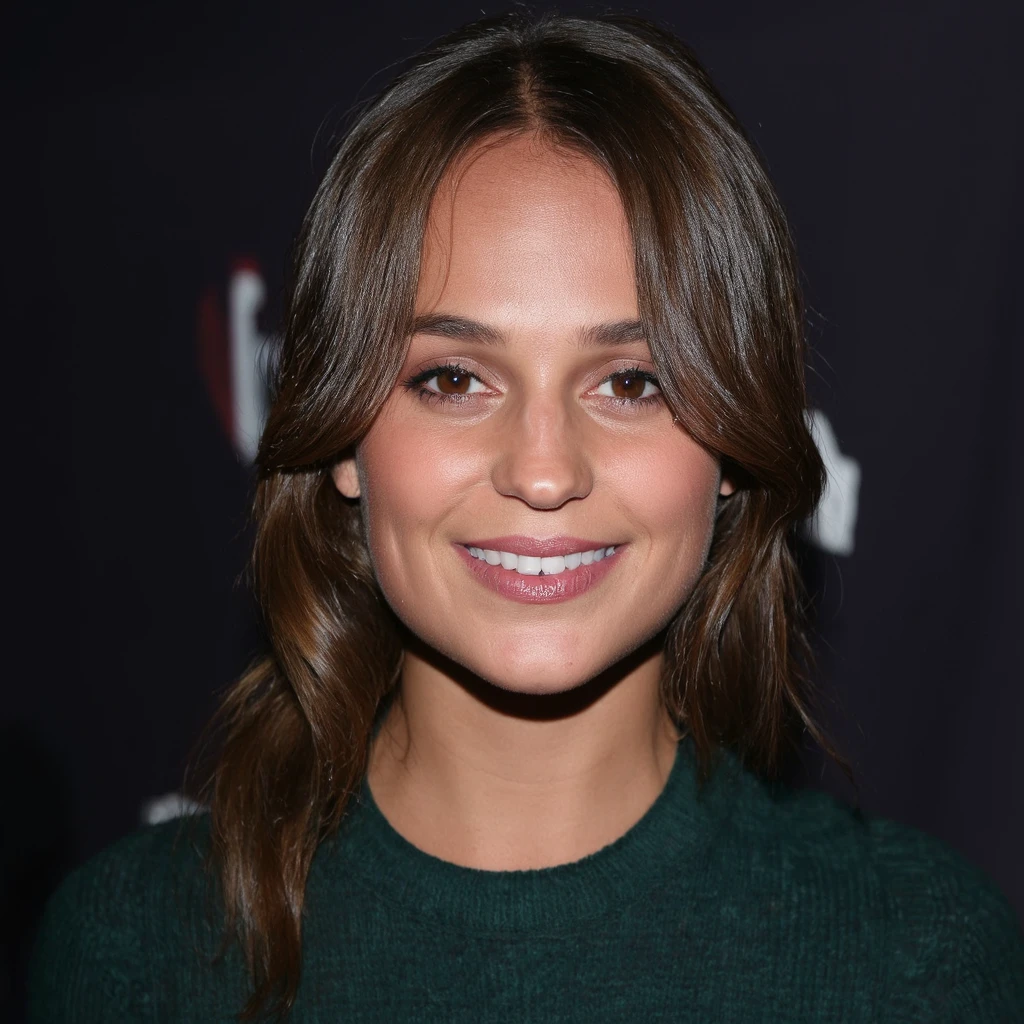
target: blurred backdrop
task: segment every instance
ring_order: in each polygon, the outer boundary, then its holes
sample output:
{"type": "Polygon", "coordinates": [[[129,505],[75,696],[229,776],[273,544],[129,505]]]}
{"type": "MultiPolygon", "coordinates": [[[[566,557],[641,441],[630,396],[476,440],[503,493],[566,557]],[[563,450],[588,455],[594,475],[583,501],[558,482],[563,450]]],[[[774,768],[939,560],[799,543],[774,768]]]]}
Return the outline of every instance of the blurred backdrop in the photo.
{"type": "MultiPolygon", "coordinates": [[[[5,377],[9,419],[7,515],[11,604],[0,728],[2,827],[0,1018],[19,1019],[25,961],[41,903],[66,871],[167,805],[151,802],[179,790],[184,759],[217,695],[261,648],[255,613],[240,579],[248,549],[249,461],[264,399],[258,362],[274,344],[290,243],[348,112],[383,83],[410,52],[481,12],[480,2],[250,3],[43,4],[5,16],[5,377]]],[[[632,11],[663,20],[693,45],[758,144],[789,212],[805,274],[815,428],[832,471],[829,494],[807,532],[804,560],[812,589],[826,718],[855,769],[864,808],[934,833],[992,874],[1024,917],[1024,783],[1022,671],[1022,317],[1020,304],[1024,79],[1017,53],[1022,7],[1007,0],[831,3],[794,0],[660,0],[632,11]]],[[[851,788],[811,750],[793,778],[853,800],[851,788]]]]}

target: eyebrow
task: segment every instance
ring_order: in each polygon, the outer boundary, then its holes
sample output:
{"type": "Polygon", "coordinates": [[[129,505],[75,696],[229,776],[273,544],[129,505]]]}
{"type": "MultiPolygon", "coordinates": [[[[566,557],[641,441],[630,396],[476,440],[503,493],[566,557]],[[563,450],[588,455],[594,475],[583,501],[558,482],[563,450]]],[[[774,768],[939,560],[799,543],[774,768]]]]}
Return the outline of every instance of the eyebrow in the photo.
{"type": "MultiPolygon", "coordinates": [[[[508,341],[507,334],[486,324],[468,318],[442,313],[417,316],[412,323],[411,335],[422,334],[452,339],[474,341],[490,345],[505,345],[508,341]]],[[[577,342],[581,348],[622,345],[638,341],[646,341],[646,333],[641,322],[635,319],[608,322],[583,328],[577,334],[577,342]]]]}

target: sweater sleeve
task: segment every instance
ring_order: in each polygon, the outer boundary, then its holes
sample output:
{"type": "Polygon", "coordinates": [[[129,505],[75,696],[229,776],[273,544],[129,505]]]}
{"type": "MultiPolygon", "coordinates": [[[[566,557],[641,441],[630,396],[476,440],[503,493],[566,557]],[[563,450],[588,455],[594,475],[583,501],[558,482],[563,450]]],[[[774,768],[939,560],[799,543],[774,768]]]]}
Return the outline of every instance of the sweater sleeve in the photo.
{"type": "Polygon", "coordinates": [[[895,1018],[951,1024],[992,1024],[1024,1020],[1024,935],[1015,913],[1003,893],[985,872],[974,866],[942,842],[891,822],[876,822],[877,855],[889,898],[893,934],[888,956],[890,987],[895,1018]]]}
{"type": "Polygon", "coordinates": [[[136,997],[142,972],[143,947],[131,911],[132,900],[119,900],[124,894],[115,877],[117,866],[108,855],[103,854],[67,877],[47,904],[33,951],[28,981],[28,1024],[89,1024],[116,1020],[132,1024],[147,1020],[136,997]]]}
{"type": "Polygon", "coordinates": [[[139,830],[104,850],[66,878],[47,904],[32,954],[28,983],[28,1021],[32,1024],[88,1024],[115,1021],[131,1024],[169,1020],[165,1008],[190,997],[177,989],[196,977],[194,952],[199,937],[184,923],[193,920],[191,897],[202,898],[201,859],[193,843],[204,836],[205,819],[200,818],[197,831],[184,828],[185,820],[177,820],[139,830]]]}
{"type": "Polygon", "coordinates": [[[937,1016],[943,1023],[1024,1021],[1024,935],[1015,914],[1002,894],[987,877],[979,877],[971,888],[965,892],[953,914],[956,943],[950,973],[950,987],[937,1016]]]}

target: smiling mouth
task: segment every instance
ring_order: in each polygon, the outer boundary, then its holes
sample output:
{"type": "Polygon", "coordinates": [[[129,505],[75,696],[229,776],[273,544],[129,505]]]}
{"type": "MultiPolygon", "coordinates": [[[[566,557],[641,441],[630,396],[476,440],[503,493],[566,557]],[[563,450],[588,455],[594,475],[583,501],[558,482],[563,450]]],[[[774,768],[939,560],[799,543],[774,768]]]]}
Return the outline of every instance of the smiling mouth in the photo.
{"type": "Polygon", "coordinates": [[[525,576],[548,576],[575,571],[582,566],[589,566],[615,554],[616,546],[610,546],[545,557],[516,554],[511,552],[464,545],[470,556],[491,566],[500,566],[504,569],[525,576]]]}

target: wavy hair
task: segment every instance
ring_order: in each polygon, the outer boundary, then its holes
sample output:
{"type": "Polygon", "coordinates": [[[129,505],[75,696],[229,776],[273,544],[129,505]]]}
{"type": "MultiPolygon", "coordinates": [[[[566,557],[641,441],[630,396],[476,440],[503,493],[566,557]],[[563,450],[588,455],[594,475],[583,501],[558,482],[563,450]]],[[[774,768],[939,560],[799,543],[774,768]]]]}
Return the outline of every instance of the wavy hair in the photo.
{"type": "Polygon", "coordinates": [[[790,543],[796,526],[815,509],[823,484],[823,465],[805,422],[803,314],[793,249],[781,204],[740,125],[690,50],[664,29],[632,17],[582,18],[518,13],[472,23],[425,50],[353,121],[317,191],[300,230],[271,412],[259,448],[252,571],[271,650],[228,691],[206,735],[217,737],[218,752],[200,792],[210,805],[210,861],[223,901],[225,943],[239,941],[251,975],[252,991],[241,1018],[289,1011],[300,981],[302,914],[306,881],[316,849],[336,829],[365,772],[374,717],[396,682],[402,652],[398,631],[371,569],[357,505],[338,495],[330,468],[361,440],[395,383],[408,341],[424,229],[431,199],[446,170],[473,145],[530,131],[585,155],[604,168],[618,189],[632,234],[640,312],[666,401],[690,435],[721,460],[738,489],[720,505],[706,570],[666,634],[662,694],[668,713],[693,737],[703,778],[718,747],[730,748],[765,778],[775,774],[791,732],[801,727],[842,763],[813,717],[800,582],[790,543]]]}

